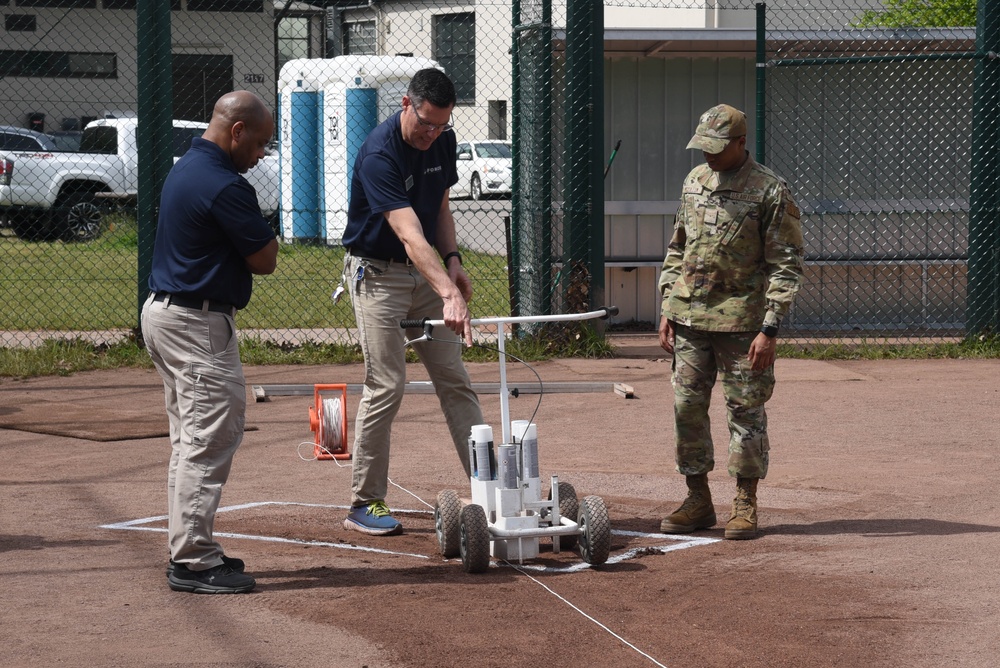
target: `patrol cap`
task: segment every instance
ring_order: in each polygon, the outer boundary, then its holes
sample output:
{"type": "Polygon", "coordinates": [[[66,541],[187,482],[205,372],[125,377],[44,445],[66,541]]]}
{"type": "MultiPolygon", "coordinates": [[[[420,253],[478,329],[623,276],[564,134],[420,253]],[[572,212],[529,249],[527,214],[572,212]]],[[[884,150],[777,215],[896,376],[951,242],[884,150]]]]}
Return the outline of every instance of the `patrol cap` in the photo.
{"type": "Polygon", "coordinates": [[[695,134],[687,145],[686,149],[699,149],[707,153],[716,154],[722,152],[726,147],[730,140],[747,134],[746,115],[741,111],[724,103],[711,108],[701,115],[695,134]]]}

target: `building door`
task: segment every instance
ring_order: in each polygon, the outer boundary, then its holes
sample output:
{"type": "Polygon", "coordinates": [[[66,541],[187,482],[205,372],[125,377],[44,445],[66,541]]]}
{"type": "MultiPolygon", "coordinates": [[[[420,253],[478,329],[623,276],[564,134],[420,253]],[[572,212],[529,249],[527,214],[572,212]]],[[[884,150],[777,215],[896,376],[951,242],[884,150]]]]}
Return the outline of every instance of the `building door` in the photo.
{"type": "Polygon", "coordinates": [[[233,56],[172,54],[173,78],[173,118],[180,120],[209,122],[216,99],[233,90],[233,56]]]}

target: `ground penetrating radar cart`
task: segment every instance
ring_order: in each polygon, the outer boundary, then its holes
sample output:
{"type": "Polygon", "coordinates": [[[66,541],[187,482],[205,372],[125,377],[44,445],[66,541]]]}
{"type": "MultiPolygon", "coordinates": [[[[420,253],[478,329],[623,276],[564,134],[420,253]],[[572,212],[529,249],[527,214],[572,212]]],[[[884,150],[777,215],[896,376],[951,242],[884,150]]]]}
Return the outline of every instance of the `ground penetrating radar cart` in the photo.
{"type": "MultiPolygon", "coordinates": [[[[489,566],[491,555],[499,559],[523,561],[539,556],[539,538],[552,537],[553,552],[575,547],[585,562],[595,565],[603,564],[609,556],[611,539],[610,519],[602,497],[590,495],[578,500],[574,487],[552,475],[547,499],[543,499],[539,469],[537,425],[530,420],[510,420],[506,372],[505,325],[608,318],[618,313],[617,307],[604,307],[598,310],[576,314],[472,319],[472,326],[491,325],[496,326],[499,357],[502,442],[495,448],[492,428],[487,424],[473,426],[469,439],[471,502],[465,505],[456,490],[443,490],[438,495],[434,511],[436,533],[442,554],[446,558],[460,556],[466,573],[484,572],[489,566]]],[[[423,335],[406,342],[433,341],[432,331],[435,326],[444,326],[444,320],[402,320],[402,328],[423,328],[423,335]]]]}

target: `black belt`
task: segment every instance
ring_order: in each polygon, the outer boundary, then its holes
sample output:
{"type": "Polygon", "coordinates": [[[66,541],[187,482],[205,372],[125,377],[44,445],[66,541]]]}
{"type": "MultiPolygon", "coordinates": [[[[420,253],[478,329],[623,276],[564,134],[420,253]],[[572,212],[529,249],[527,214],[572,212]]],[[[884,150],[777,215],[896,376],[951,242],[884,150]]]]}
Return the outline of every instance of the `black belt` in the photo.
{"type": "Polygon", "coordinates": [[[373,254],[360,251],[353,249],[348,249],[348,251],[352,256],[364,259],[367,259],[390,263],[400,263],[409,266],[414,266],[413,262],[407,255],[400,258],[383,258],[373,254]]]}
{"type": "Polygon", "coordinates": [[[153,301],[158,302],[168,301],[170,305],[199,310],[206,310],[214,312],[227,313],[234,316],[236,310],[235,307],[229,304],[213,300],[201,300],[194,298],[163,292],[158,292],[154,294],[153,301]]]}

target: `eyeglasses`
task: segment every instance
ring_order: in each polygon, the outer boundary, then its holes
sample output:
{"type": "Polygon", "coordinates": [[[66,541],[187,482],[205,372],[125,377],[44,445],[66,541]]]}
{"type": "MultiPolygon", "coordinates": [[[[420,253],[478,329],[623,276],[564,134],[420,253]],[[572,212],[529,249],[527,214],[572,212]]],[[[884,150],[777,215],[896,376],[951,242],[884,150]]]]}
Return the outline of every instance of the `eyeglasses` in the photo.
{"type": "Polygon", "coordinates": [[[412,109],[421,127],[428,131],[446,131],[450,130],[454,127],[453,124],[449,123],[438,125],[427,122],[421,117],[415,106],[411,106],[412,109]]]}

